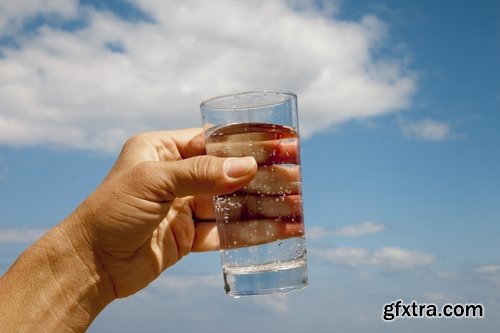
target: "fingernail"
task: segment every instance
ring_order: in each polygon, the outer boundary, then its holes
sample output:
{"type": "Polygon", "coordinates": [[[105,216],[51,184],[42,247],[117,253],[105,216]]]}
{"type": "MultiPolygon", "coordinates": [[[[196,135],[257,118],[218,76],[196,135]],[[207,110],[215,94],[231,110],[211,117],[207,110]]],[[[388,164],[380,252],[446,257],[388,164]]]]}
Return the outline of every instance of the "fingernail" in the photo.
{"type": "Polygon", "coordinates": [[[256,162],[254,158],[250,156],[246,157],[238,158],[230,158],[225,161],[223,168],[224,173],[231,178],[237,178],[241,177],[245,175],[255,166],[256,162]]]}

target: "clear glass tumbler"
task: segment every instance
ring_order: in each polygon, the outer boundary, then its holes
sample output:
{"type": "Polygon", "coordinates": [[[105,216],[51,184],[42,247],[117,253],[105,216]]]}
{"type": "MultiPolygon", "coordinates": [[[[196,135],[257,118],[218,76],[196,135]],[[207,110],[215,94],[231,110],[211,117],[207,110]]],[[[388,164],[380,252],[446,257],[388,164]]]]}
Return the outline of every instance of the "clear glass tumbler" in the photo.
{"type": "Polygon", "coordinates": [[[247,186],[233,193],[215,197],[214,202],[220,246],[221,260],[226,292],[235,297],[297,290],[307,286],[306,246],[305,240],[302,201],[297,98],[296,94],[268,91],[254,91],[216,97],[200,103],[204,130],[206,138],[206,154],[222,157],[232,157],[253,156],[258,164],[257,175],[247,186]]]}

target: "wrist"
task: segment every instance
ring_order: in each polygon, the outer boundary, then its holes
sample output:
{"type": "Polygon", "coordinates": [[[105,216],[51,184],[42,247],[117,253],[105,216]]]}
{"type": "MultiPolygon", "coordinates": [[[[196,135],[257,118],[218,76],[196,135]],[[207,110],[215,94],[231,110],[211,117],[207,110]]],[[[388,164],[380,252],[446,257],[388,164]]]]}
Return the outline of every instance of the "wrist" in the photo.
{"type": "Polygon", "coordinates": [[[9,319],[3,328],[9,331],[29,332],[33,331],[44,332],[58,332],[67,330],[77,332],[84,332],[102,309],[115,298],[113,288],[106,273],[102,268],[85,238],[77,220],[74,214],[51,230],[24,252],[10,269],[0,280],[0,289],[3,297],[0,306],[0,313],[8,315],[9,319]]]}
{"type": "Polygon", "coordinates": [[[93,244],[87,234],[83,222],[77,214],[77,210],[54,229],[47,237],[54,237],[48,241],[49,246],[45,247],[45,255],[50,266],[53,278],[59,281],[60,288],[65,295],[67,307],[62,311],[68,311],[68,318],[72,321],[75,310],[81,313],[74,318],[80,317],[88,326],[103,309],[116,298],[113,285],[107,273],[96,254],[93,244]]]}

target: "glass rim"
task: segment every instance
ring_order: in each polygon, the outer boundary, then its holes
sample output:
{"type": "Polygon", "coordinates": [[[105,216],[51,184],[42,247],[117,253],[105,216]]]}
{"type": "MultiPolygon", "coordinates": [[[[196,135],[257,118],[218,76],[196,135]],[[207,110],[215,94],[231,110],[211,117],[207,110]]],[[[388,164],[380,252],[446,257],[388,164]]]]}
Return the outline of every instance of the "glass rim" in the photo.
{"type": "Polygon", "coordinates": [[[251,91],[247,91],[216,96],[205,100],[200,103],[200,107],[202,110],[206,107],[208,107],[212,110],[228,111],[229,110],[241,110],[259,108],[267,107],[280,104],[287,101],[287,99],[277,102],[272,102],[260,104],[252,106],[230,107],[216,107],[209,105],[215,102],[221,100],[233,97],[263,94],[273,94],[279,96],[285,96],[296,99],[297,98],[297,94],[293,92],[286,91],[266,90],[253,90],[251,91]]]}

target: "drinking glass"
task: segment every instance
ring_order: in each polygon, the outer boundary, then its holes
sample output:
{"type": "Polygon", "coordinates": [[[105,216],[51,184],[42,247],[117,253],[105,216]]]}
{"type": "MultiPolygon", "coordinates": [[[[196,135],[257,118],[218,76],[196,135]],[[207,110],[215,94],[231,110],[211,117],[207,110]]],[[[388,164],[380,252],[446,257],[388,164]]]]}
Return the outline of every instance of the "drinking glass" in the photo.
{"type": "Polygon", "coordinates": [[[220,244],[220,251],[225,290],[228,294],[234,297],[292,291],[307,287],[307,266],[302,201],[297,98],[296,94],[271,91],[252,91],[211,98],[201,103],[201,109],[207,154],[220,157],[234,157],[253,156],[258,164],[258,170],[255,177],[248,185],[233,193],[214,197],[214,207],[220,244]]]}

